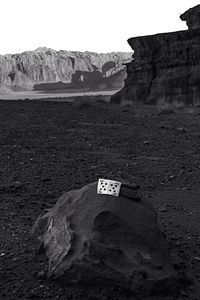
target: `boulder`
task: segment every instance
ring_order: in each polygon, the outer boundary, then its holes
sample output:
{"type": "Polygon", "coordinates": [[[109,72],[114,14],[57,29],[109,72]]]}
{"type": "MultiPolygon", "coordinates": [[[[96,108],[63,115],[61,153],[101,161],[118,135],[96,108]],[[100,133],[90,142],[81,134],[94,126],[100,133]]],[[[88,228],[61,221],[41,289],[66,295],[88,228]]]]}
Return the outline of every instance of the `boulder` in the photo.
{"type": "Polygon", "coordinates": [[[146,286],[153,283],[170,280],[176,276],[170,260],[167,243],[160,231],[157,221],[157,214],[155,208],[140,196],[139,187],[122,184],[119,196],[115,197],[111,195],[97,193],[97,182],[87,185],[79,190],[73,190],[66,193],[60,197],[54,207],[45,214],[37,219],[32,229],[31,235],[39,249],[43,249],[49,261],[48,272],[48,277],[56,277],[65,276],[66,280],[75,281],[90,281],[96,278],[128,283],[128,287],[134,289],[138,286],[146,286]]]}

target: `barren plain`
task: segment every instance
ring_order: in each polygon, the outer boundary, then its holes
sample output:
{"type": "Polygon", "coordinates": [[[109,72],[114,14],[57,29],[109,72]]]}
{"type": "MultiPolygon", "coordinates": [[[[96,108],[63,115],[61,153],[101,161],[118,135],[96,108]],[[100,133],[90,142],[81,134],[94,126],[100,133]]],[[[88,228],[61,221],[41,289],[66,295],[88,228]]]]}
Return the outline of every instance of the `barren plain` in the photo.
{"type": "Polygon", "coordinates": [[[200,299],[200,113],[200,108],[189,107],[173,109],[164,109],[153,106],[124,107],[100,102],[95,104],[86,103],[77,105],[65,102],[20,101],[0,101],[0,171],[1,175],[0,192],[0,283],[0,299],[87,299],[116,299],[120,300],[131,299],[200,299]],[[47,280],[45,276],[46,264],[44,257],[37,257],[29,236],[29,232],[37,217],[55,204],[57,198],[65,191],[81,187],[86,184],[95,181],[100,177],[105,178],[137,180],[140,185],[143,194],[157,209],[161,229],[169,243],[169,250],[174,266],[182,280],[177,291],[173,292],[167,291],[146,296],[134,295],[127,291],[102,281],[102,285],[86,285],[79,283],[70,284],[60,280],[47,280]]]}

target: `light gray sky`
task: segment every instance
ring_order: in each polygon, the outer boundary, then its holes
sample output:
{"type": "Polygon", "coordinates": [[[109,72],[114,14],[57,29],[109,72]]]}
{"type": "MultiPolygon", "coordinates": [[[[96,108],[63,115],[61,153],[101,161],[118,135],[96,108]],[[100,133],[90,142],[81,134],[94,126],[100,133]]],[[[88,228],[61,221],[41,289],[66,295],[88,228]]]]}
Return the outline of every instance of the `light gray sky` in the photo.
{"type": "Polygon", "coordinates": [[[0,54],[13,53],[17,53],[29,50],[33,50],[39,47],[48,47],[57,50],[91,51],[98,52],[127,51],[132,51],[127,43],[127,39],[134,36],[154,34],[162,32],[167,32],[187,29],[186,24],[179,19],[179,15],[191,7],[200,4],[200,0],[96,0],[0,0],[0,7],[1,11],[0,20],[0,54]]]}

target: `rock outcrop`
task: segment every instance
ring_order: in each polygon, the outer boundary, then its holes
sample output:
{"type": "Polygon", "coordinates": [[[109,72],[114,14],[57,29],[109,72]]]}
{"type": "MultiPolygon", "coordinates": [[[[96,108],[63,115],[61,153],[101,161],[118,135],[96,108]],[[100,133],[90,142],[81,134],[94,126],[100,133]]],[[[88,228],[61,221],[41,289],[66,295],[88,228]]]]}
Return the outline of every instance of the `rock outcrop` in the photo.
{"type": "Polygon", "coordinates": [[[188,10],[180,16],[181,20],[186,21],[186,23],[189,29],[200,29],[200,5],[198,5],[188,10]]]}
{"type": "Polygon", "coordinates": [[[136,293],[137,287],[146,287],[153,283],[164,281],[169,280],[176,276],[167,251],[167,244],[159,229],[157,222],[157,214],[152,205],[145,200],[141,198],[138,185],[133,186],[122,184],[119,196],[115,197],[107,194],[97,194],[97,182],[85,186],[79,190],[70,191],[59,198],[54,207],[43,216],[39,217],[32,229],[32,237],[39,246],[40,254],[43,248],[49,261],[48,275],[57,277],[64,274],[68,280],[84,281],[101,280],[123,281],[127,282],[129,288],[133,288],[136,293]]]}
{"type": "MultiPolygon", "coordinates": [[[[79,85],[88,87],[92,83],[102,80],[106,78],[110,78],[113,74],[120,72],[124,69],[123,62],[131,58],[131,53],[119,53],[121,52],[101,54],[90,52],[82,52],[56,51],[52,49],[44,48],[39,48],[34,51],[30,51],[19,54],[0,55],[0,85],[14,87],[32,88],[34,85],[60,82],[68,84],[66,87],[70,87],[71,85],[76,88],[79,85]]],[[[121,80],[119,87],[121,88],[123,84],[123,80],[121,80]]]]}
{"type": "Polygon", "coordinates": [[[186,21],[188,26],[188,30],[131,38],[127,41],[134,51],[133,60],[127,64],[127,78],[123,89],[111,97],[111,101],[118,103],[125,101],[130,101],[144,103],[161,103],[182,102],[188,104],[200,103],[200,16],[200,4],[194,8],[190,9],[180,16],[182,20],[186,21]]]}

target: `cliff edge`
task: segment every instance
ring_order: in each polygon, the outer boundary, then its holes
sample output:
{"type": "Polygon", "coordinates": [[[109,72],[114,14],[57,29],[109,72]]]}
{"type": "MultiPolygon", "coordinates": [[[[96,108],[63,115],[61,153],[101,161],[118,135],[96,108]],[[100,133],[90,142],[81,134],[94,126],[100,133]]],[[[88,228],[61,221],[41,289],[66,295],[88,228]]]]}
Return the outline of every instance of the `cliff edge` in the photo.
{"type": "Polygon", "coordinates": [[[111,97],[111,101],[117,103],[125,101],[129,101],[154,104],[156,103],[160,104],[164,103],[181,102],[188,104],[200,103],[200,4],[183,13],[180,17],[182,21],[186,21],[188,26],[188,30],[131,38],[127,41],[134,51],[133,60],[127,64],[127,77],[123,89],[111,97]]]}

